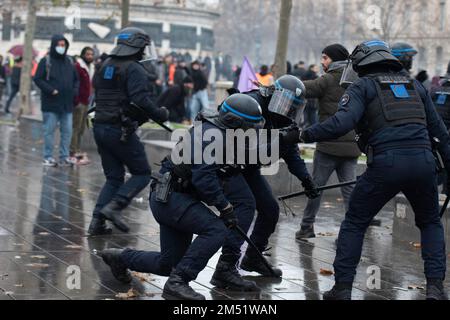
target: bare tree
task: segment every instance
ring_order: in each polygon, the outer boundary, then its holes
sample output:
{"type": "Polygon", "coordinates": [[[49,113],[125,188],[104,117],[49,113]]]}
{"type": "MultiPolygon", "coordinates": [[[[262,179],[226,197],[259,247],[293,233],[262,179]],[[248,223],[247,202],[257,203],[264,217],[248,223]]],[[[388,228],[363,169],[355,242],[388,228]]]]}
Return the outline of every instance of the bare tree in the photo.
{"type": "Polygon", "coordinates": [[[121,7],[121,27],[124,28],[128,26],[129,26],[129,16],[130,0],[122,0],[121,7]]]}
{"type": "Polygon", "coordinates": [[[20,106],[19,117],[23,114],[30,114],[31,110],[30,105],[30,98],[31,76],[33,53],[33,44],[34,36],[36,25],[36,15],[38,8],[39,0],[29,0],[27,8],[27,20],[26,24],[25,37],[23,59],[22,73],[20,84],[20,106]]]}
{"type": "Polygon", "coordinates": [[[286,73],[286,68],[287,54],[289,34],[290,20],[292,8],[292,0],[281,0],[281,6],[279,24],[277,46],[274,67],[274,77],[276,78],[286,73]]]}

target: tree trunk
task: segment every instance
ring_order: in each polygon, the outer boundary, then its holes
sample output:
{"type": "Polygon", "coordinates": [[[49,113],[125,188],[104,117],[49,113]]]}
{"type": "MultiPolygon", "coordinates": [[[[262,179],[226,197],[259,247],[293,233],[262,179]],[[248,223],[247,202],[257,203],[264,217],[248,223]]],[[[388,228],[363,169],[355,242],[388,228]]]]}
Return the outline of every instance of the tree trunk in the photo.
{"type": "Polygon", "coordinates": [[[38,8],[38,4],[39,0],[29,0],[27,7],[27,20],[26,25],[24,47],[23,60],[23,64],[21,73],[20,90],[20,106],[19,117],[23,114],[30,114],[31,112],[30,101],[31,75],[33,55],[33,44],[34,36],[36,25],[36,13],[38,8]]]}
{"type": "Polygon", "coordinates": [[[125,28],[129,26],[129,14],[130,0],[122,0],[122,10],[121,8],[122,14],[122,19],[121,24],[122,28],[125,28]]]}
{"type": "Polygon", "coordinates": [[[290,19],[292,8],[292,0],[281,0],[281,6],[279,24],[278,36],[276,53],[275,62],[274,77],[277,78],[282,75],[286,74],[287,66],[287,55],[289,32],[290,23],[290,19]]]}

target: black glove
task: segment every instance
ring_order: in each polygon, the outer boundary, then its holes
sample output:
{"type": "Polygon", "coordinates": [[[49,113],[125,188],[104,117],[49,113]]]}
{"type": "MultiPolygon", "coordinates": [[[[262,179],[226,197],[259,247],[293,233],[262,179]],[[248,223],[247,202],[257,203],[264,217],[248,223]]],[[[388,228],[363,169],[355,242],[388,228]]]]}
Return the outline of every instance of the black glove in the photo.
{"type": "Polygon", "coordinates": [[[309,176],[303,180],[302,181],[302,186],[304,187],[305,191],[305,195],[310,199],[314,199],[320,196],[320,192],[317,190],[317,186],[316,185],[312,179],[311,176],[309,176]]]}
{"type": "Polygon", "coordinates": [[[238,223],[238,221],[236,216],[234,213],[234,209],[232,205],[230,203],[228,206],[220,211],[220,217],[223,221],[225,225],[228,229],[232,229],[236,227],[238,223]]]}
{"type": "Polygon", "coordinates": [[[168,109],[165,107],[160,107],[159,110],[159,120],[162,122],[166,122],[169,118],[169,114],[170,114],[168,109]]]}
{"type": "Polygon", "coordinates": [[[292,126],[288,128],[280,131],[281,142],[284,144],[296,144],[302,142],[303,142],[302,135],[302,130],[300,129],[296,126],[292,126]]]}

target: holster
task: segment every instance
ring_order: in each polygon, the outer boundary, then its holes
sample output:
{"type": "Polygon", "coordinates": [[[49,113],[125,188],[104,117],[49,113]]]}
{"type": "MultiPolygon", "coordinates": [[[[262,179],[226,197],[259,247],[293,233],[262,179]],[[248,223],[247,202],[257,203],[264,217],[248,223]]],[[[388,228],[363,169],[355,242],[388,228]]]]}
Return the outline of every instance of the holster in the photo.
{"type": "Polygon", "coordinates": [[[152,189],[155,193],[156,197],[156,201],[163,203],[167,203],[170,195],[173,190],[173,178],[171,172],[168,172],[164,174],[162,174],[154,172],[153,174],[152,172],[152,178],[153,180],[151,184],[152,188],[152,189]]]}
{"type": "Polygon", "coordinates": [[[444,162],[441,154],[440,153],[439,149],[438,149],[440,141],[436,138],[433,138],[432,141],[432,152],[434,156],[436,163],[436,169],[438,173],[442,172],[445,168],[444,162]]]}

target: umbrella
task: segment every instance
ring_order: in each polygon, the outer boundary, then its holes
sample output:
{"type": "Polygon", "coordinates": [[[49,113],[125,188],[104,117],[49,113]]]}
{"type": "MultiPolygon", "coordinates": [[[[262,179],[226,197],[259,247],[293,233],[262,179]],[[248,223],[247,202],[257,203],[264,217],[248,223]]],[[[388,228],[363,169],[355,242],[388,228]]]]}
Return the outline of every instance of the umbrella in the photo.
{"type": "MultiPolygon", "coordinates": [[[[11,48],[10,48],[8,52],[12,54],[12,55],[17,57],[18,56],[23,56],[24,52],[24,46],[22,45],[16,45],[11,48]]],[[[38,55],[38,51],[33,48],[33,57],[39,56],[38,55]]]]}

